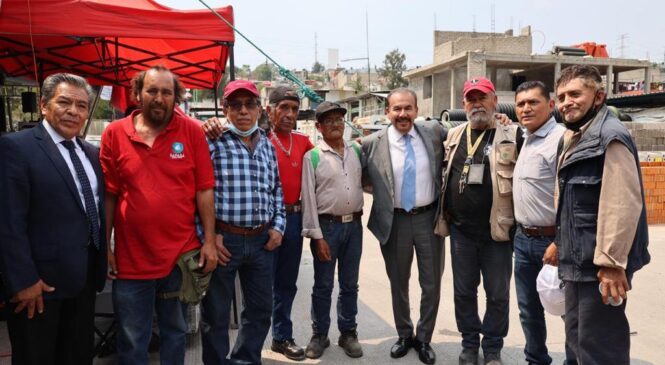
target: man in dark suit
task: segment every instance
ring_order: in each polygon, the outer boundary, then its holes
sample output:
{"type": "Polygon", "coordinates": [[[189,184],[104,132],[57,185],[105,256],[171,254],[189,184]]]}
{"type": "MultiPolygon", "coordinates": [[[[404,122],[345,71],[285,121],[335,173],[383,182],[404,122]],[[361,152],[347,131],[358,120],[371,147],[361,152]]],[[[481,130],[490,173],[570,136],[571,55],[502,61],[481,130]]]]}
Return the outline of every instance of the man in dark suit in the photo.
{"type": "Polygon", "coordinates": [[[4,283],[4,297],[10,301],[7,307],[7,321],[12,350],[12,364],[91,364],[93,356],[95,291],[103,289],[106,273],[106,248],[103,209],[104,184],[96,148],[78,137],[89,113],[92,90],[84,78],[70,74],[53,74],[43,82],[40,107],[45,120],[34,128],[0,137],[0,233],[0,268],[4,283]]]}
{"type": "Polygon", "coordinates": [[[436,220],[437,204],[440,191],[443,154],[443,142],[446,137],[446,131],[440,124],[433,122],[413,123],[418,113],[416,94],[407,88],[394,89],[388,96],[386,114],[391,123],[389,127],[362,140],[362,148],[368,164],[363,176],[372,187],[373,201],[368,227],[381,243],[381,248],[391,285],[393,312],[399,338],[389,353],[394,358],[403,357],[412,346],[418,351],[420,360],[425,364],[435,363],[435,354],[430,345],[439,305],[441,278],[444,266],[444,241],[433,233],[436,220]],[[410,315],[408,287],[414,250],[416,254],[421,289],[420,316],[414,338],[414,328],[410,315]]]}

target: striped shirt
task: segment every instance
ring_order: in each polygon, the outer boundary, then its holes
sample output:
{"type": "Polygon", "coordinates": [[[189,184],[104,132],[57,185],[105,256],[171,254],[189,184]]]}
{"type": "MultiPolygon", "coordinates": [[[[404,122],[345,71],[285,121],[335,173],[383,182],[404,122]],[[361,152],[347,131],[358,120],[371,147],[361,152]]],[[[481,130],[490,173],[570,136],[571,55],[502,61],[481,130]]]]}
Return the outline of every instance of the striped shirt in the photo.
{"type": "Polygon", "coordinates": [[[215,203],[216,219],[232,225],[244,227],[255,227],[268,223],[277,231],[283,234],[285,227],[285,213],[282,188],[280,183],[274,147],[266,137],[264,131],[258,130],[259,136],[258,141],[252,151],[235,135],[227,130],[218,140],[208,141],[215,174],[215,203]]]}

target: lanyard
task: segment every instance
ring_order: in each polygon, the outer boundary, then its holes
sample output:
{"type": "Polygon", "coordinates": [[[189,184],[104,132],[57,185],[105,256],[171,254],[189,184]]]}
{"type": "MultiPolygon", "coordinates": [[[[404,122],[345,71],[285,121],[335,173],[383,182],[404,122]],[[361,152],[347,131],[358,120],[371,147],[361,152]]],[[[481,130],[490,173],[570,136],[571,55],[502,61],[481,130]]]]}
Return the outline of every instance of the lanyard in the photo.
{"type": "Polygon", "coordinates": [[[483,131],[479,136],[473,145],[472,146],[471,137],[471,127],[469,122],[467,125],[466,131],[467,143],[466,147],[467,149],[467,160],[472,159],[482,140],[486,131],[487,130],[483,130],[483,131]]]}

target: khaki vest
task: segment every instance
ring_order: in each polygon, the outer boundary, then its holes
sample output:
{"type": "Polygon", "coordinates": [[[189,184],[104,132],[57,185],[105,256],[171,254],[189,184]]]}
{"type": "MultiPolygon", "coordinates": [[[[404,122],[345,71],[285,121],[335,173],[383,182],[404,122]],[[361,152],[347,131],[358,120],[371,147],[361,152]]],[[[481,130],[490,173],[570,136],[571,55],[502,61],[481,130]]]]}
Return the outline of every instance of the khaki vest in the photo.
{"type": "MultiPolygon", "coordinates": [[[[514,223],[514,214],[512,198],[512,184],[513,172],[517,157],[517,150],[515,140],[517,125],[506,126],[498,125],[495,121],[495,134],[492,145],[492,149],[489,157],[493,194],[490,218],[491,236],[494,241],[510,241],[510,231],[514,223]]],[[[435,229],[435,233],[444,237],[449,235],[448,216],[445,211],[445,198],[449,175],[452,165],[452,160],[468,122],[450,130],[444,143],[445,157],[447,161],[444,174],[440,200],[438,220],[435,229]]]]}

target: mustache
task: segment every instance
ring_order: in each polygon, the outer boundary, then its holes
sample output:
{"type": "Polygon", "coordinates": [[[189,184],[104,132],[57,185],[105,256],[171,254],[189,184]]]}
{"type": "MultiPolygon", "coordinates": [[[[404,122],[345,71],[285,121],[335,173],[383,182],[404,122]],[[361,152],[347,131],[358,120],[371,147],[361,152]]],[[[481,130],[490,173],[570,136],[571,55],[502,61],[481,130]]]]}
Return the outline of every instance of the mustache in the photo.
{"type": "Polygon", "coordinates": [[[471,109],[470,114],[474,114],[478,112],[482,112],[487,113],[487,112],[486,108],[482,107],[478,107],[476,108],[472,108],[472,111],[471,109]]]}

